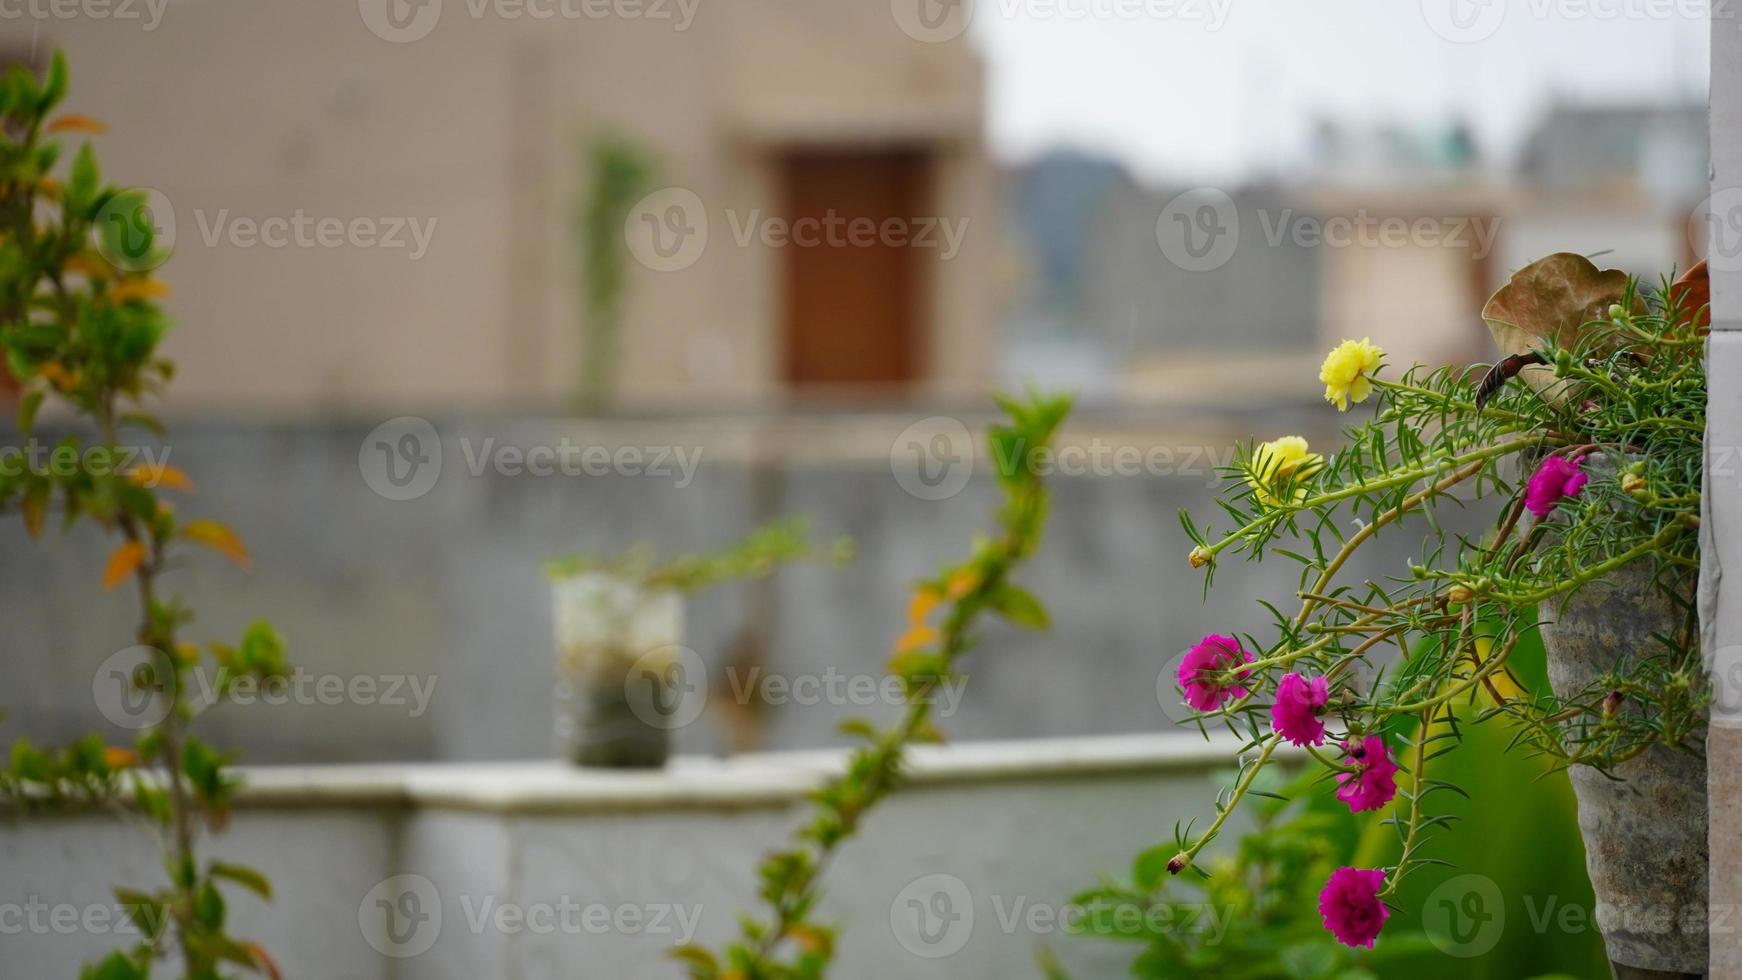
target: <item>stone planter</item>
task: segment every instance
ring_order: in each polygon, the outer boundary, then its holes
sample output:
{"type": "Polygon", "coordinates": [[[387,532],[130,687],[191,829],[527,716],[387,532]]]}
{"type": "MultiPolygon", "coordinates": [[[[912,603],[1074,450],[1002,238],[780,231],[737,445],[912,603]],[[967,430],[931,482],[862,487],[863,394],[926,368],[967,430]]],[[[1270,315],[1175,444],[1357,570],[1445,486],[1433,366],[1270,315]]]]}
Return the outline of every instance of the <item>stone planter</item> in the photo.
{"type": "MultiPolygon", "coordinates": [[[[1614,780],[1586,766],[1570,769],[1588,870],[1597,901],[1596,920],[1617,978],[1704,976],[1708,959],[1708,860],[1706,770],[1705,760],[1658,746],[1613,769],[1614,780]]],[[[1653,586],[1651,564],[1642,560],[1576,593],[1563,610],[1544,605],[1542,631],[1551,686],[1563,698],[1582,690],[1622,659],[1658,646],[1653,633],[1674,635],[1682,625],[1682,614],[1653,586]]]]}
{"type": "Polygon", "coordinates": [[[681,693],[683,606],[681,595],[672,591],[649,591],[640,584],[604,572],[588,572],[553,582],[554,621],[556,638],[555,729],[558,754],[577,765],[621,768],[656,768],[664,765],[669,755],[674,715],[681,693]]]}

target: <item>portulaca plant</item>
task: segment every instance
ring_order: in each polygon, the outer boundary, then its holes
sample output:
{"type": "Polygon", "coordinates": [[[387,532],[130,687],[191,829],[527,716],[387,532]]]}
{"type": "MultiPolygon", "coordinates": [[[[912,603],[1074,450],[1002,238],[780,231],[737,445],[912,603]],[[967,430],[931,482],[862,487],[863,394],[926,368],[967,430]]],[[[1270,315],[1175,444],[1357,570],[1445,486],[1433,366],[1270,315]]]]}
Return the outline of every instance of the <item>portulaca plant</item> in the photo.
{"type": "Polygon", "coordinates": [[[1366,339],[1337,345],[1322,363],[1325,398],[1340,411],[1371,405],[1371,416],[1347,429],[1342,449],[1322,456],[1296,435],[1243,446],[1219,500],[1227,530],[1180,515],[1193,544],[1189,561],[1210,577],[1228,559],[1281,558],[1301,566],[1295,609],[1270,605],[1275,624],[1267,636],[1210,635],[1193,646],[1178,668],[1177,686],[1200,726],[1224,726],[1244,740],[1239,774],[1204,830],[1178,826],[1170,873],[1187,871],[1233,813],[1286,745],[1322,771],[1324,788],[1355,813],[1385,812],[1399,833],[1395,864],[1336,868],[1317,896],[1324,927],[1348,947],[1372,947],[1390,913],[1386,901],[1406,875],[1430,862],[1429,837],[1449,824],[1432,806],[1438,794],[1463,791],[1434,777],[1434,758],[1460,747],[1462,726],[1509,718],[1518,745],[1568,766],[1581,763],[1605,771],[1656,745],[1699,753],[1710,696],[1699,655],[1692,593],[1696,571],[1706,393],[1703,352],[1708,320],[1703,269],[1652,290],[1576,255],[1556,254],[1524,268],[1489,302],[1483,314],[1504,355],[1484,376],[1460,368],[1389,370],[1383,351],[1366,339]],[[1545,609],[1633,563],[1648,563],[1656,587],[1684,614],[1679,631],[1626,658],[1584,690],[1559,696],[1527,690],[1509,673],[1508,658],[1545,609]],[[1349,557],[1383,533],[1420,541],[1419,557],[1387,579],[1351,577],[1349,557]],[[1485,506],[1491,519],[1482,533],[1459,533],[1437,516],[1447,504],[1485,506]]]}

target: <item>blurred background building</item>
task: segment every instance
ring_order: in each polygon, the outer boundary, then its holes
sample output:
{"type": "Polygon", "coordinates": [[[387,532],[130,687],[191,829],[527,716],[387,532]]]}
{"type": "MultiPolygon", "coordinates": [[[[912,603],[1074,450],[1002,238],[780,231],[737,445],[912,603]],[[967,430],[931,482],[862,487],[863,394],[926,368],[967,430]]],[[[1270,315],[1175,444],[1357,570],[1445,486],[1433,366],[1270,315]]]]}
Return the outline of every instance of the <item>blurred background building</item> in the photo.
{"type": "MultiPolygon", "coordinates": [[[[287,705],[274,726],[210,719],[214,738],[257,760],[534,757],[549,754],[551,637],[542,559],[574,549],[607,552],[646,538],[669,552],[708,547],[780,512],[811,512],[821,533],[856,536],[861,559],[845,573],[801,573],[703,598],[692,610],[693,643],[714,670],[760,663],[791,672],[878,674],[910,581],[964,547],[994,495],[983,467],[948,501],[919,500],[894,478],[914,422],[943,414],[978,428],[991,386],[1033,381],[1081,392],[1068,445],[1130,448],[1152,461],[1134,473],[1099,467],[1060,475],[1056,525],[1031,574],[1037,593],[1065,595],[1050,635],[993,634],[952,735],[1005,738],[1166,728],[1166,663],[1198,635],[1265,625],[1251,596],[1292,590],[1288,568],[1228,569],[1207,606],[1174,512],[1212,513],[1211,488],[1238,441],[1298,432],[1328,443],[1341,419],[1321,402],[1317,363],[1336,339],[1370,335],[1397,363],[1468,364],[1489,356],[1479,307],[1511,270],[1550,250],[1585,251],[1650,279],[1693,260],[1707,160],[1702,99],[1704,18],[1565,23],[1519,12],[1483,46],[1446,36],[1414,5],[1185,4],[1222,20],[1062,21],[1020,4],[979,5],[965,31],[893,3],[675,0],[604,8],[490,0],[316,4],[188,0],[154,7],[154,21],[48,16],[0,19],[5,58],[40,64],[57,44],[72,57],[74,109],[109,123],[101,154],[111,179],[156,190],[179,374],[166,408],[174,460],[199,483],[201,509],[242,529],[258,562],[247,579],[191,567],[180,581],[219,635],[261,614],[283,626],[298,662],[317,674],[399,673],[440,679],[426,713],[287,705]],[[687,451],[700,461],[692,476],[515,476],[479,454],[561,443],[687,451]],[[359,472],[369,433],[390,417],[427,418],[444,450],[439,480],[416,500],[386,499],[359,472]],[[610,382],[576,413],[592,371],[610,382]]],[[[34,667],[8,687],[0,735],[69,736],[93,724],[90,676],[128,629],[125,598],[94,596],[103,546],[32,543],[13,520],[0,527],[0,651],[34,667]]],[[[852,707],[768,710],[741,741],[724,715],[681,735],[680,749],[825,744],[852,707]]],[[[1368,556],[1383,575],[1402,552],[1368,556]]]]}

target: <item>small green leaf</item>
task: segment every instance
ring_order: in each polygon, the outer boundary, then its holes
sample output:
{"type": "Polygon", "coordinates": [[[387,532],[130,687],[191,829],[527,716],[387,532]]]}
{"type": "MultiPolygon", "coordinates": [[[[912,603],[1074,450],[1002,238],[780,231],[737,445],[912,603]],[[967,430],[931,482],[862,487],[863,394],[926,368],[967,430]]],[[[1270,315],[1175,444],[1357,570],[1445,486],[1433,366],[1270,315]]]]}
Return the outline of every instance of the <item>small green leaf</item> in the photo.
{"type": "Polygon", "coordinates": [[[213,862],[208,869],[210,875],[231,881],[243,886],[266,900],[272,900],[272,887],[269,880],[260,871],[244,866],[217,862],[213,862]]]}
{"type": "Polygon", "coordinates": [[[22,433],[28,434],[32,431],[36,417],[45,397],[45,392],[39,389],[27,393],[21,401],[18,417],[18,427],[22,433]]]}
{"type": "Polygon", "coordinates": [[[992,598],[993,608],[1002,616],[1013,624],[1024,629],[1043,630],[1049,628],[1050,620],[1045,608],[1035,596],[1018,586],[1006,582],[992,598]]]}

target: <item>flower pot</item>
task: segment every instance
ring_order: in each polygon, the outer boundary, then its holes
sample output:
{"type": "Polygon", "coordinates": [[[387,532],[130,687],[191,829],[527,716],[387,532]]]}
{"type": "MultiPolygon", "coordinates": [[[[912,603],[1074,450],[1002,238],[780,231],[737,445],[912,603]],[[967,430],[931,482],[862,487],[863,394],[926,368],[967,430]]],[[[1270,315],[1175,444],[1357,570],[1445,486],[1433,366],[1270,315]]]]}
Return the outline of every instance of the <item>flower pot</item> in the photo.
{"type": "Polygon", "coordinates": [[[622,768],[659,768],[670,754],[672,708],[680,694],[674,672],[683,637],[683,603],[678,592],[651,589],[605,572],[587,572],[553,582],[554,621],[557,653],[555,695],[557,747],[560,755],[577,765],[622,768]]]}
{"type": "MultiPolygon", "coordinates": [[[[1583,764],[1570,769],[1588,872],[1597,899],[1596,919],[1617,977],[1700,976],[1706,972],[1708,959],[1708,889],[1707,782],[1705,760],[1659,745],[1613,768],[1614,780],[1583,764]]],[[[1562,610],[1545,603],[1542,627],[1550,684],[1561,698],[1579,693],[1625,658],[1641,656],[1662,645],[1652,634],[1677,635],[1683,627],[1683,613],[1653,585],[1652,563],[1640,560],[1576,592],[1562,610]]]]}

